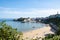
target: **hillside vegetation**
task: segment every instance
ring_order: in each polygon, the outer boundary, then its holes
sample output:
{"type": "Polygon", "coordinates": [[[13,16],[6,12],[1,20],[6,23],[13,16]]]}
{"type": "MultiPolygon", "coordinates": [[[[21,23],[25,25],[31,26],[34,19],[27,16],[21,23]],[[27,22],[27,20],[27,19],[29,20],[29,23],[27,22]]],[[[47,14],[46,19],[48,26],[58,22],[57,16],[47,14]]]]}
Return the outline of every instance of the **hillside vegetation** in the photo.
{"type": "Polygon", "coordinates": [[[17,29],[15,29],[8,25],[4,22],[0,22],[0,40],[20,40],[18,39],[22,40],[22,34],[23,36],[22,32],[18,32],[17,29]]]}

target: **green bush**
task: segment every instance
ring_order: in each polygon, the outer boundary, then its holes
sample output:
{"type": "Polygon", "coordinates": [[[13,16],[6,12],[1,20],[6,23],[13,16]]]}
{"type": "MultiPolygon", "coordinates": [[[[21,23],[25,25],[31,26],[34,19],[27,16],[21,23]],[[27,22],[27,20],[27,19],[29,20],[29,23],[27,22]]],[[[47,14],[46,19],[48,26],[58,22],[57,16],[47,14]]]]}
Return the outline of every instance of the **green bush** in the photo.
{"type": "Polygon", "coordinates": [[[22,39],[22,35],[23,35],[21,31],[20,33],[16,30],[18,29],[15,29],[8,25],[4,22],[1,22],[0,25],[0,40],[19,40],[19,38],[22,39]]]}

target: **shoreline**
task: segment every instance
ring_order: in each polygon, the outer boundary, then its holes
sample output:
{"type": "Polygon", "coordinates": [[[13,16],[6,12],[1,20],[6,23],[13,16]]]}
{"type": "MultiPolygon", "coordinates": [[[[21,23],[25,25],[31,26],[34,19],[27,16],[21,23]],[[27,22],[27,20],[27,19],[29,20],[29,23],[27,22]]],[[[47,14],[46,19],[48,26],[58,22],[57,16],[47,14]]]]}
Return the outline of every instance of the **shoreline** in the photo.
{"type": "Polygon", "coordinates": [[[25,33],[35,30],[42,28],[43,28],[45,27],[41,27],[39,28],[35,28],[37,29],[33,28],[34,29],[26,31],[22,31],[22,33],[25,33]]]}
{"type": "Polygon", "coordinates": [[[27,32],[23,32],[23,38],[26,39],[30,39],[38,37],[43,38],[44,38],[46,34],[50,34],[48,33],[54,34],[55,30],[53,29],[48,25],[45,27],[44,27],[33,30],[27,32]]]}
{"type": "MultiPolygon", "coordinates": [[[[45,26],[38,28],[36,28],[36,27],[31,30],[26,31],[22,31],[22,33],[30,32],[31,31],[42,28],[49,26],[49,24],[45,24],[45,26]]],[[[45,23],[40,23],[43,24],[45,23]]]]}

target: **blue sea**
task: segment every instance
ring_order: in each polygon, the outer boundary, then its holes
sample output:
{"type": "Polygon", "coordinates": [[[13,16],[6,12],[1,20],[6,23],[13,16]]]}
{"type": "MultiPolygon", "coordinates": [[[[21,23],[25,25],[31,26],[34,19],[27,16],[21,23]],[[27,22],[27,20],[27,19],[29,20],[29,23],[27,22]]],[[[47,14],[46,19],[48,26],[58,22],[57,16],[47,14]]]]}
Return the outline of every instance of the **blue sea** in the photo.
{"type": "Polygon", "coordinates": [[[20,31],[24,32],[36,29],[41,28],[46,26],[46,24],[40,23],[33,23],[29,22],[23,23],[18,21],[6,20],[6,24],[7,24],[11,26],[13,27],[11,28],[17,28],[18,31],[20,31]]]}

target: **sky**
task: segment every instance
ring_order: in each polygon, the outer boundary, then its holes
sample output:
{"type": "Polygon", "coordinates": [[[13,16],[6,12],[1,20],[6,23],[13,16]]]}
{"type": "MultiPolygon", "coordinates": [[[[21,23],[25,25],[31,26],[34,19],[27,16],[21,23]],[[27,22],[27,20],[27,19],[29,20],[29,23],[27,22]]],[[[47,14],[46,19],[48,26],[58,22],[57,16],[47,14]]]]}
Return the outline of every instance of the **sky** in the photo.
{"type": "Polygon", "coordinates": [[[0,0],[0,18],[13,18],[26,17],[46,17],[50,15],[57,14],[57,10],[60,14],[60,0],[0,0]]]}

